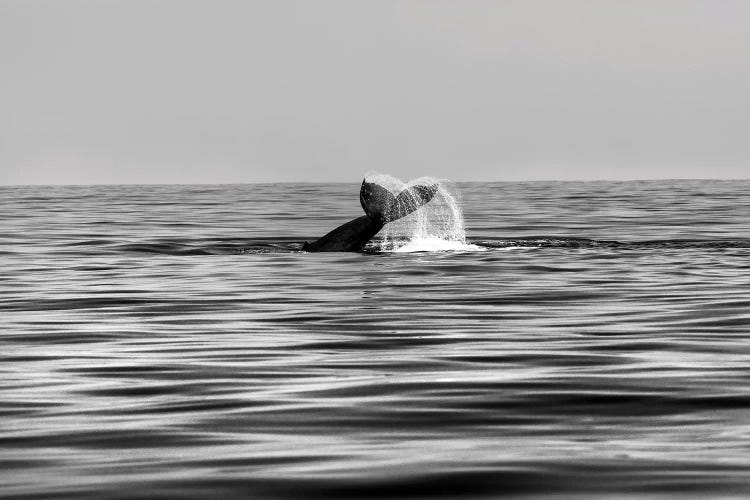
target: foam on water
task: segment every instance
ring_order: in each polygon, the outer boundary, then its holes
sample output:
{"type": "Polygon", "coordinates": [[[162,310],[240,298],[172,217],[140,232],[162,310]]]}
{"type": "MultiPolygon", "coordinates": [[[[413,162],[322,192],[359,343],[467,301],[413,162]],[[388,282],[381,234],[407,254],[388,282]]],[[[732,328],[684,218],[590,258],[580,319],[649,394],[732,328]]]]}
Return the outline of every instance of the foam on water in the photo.
{"type": "Polygon", "coordinates": [[[389,252],[463,251],[485,250],[477,245],[467,244],[459,191],[453,183],[431,177],[422,177],[406,183],[389,175],[371,172],[366,175],[366,180],[383,186],[395,195],[410,187],[418,185],[428,186],[437,185],[437,192],[431,201],[407,216],[387,224],[381,233],[380,251],[389,252]]]}
{"type": "Polygon", "coordinates": [[[390,250],[398,253],[421,252],[446,252],[450,251],[454,252],[471,251],[483,251],[487,250],[486,248],[460,241],[448,240],[435,237],[427,237],[410,240],[390,250]]]}

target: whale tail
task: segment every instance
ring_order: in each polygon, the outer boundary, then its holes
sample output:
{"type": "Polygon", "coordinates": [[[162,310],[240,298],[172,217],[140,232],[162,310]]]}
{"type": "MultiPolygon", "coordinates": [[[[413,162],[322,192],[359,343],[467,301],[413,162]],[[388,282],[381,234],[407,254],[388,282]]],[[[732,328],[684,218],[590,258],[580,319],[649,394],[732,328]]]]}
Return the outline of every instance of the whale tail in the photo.
{"type": "Polygon", "coordinates": [[[396,195],[379,185],[364,179],[360,191],[360,202],[366,214],[370,217],[385,223],[397,220],[413,212],[430,201],[437,192],[438,188],[437,184],[425,185],[414,185],[406,188],[396,195]]]}
{"type": "Polygon", "coordinates": [[[415,185],[405,188],[396,196],[384,187],[365,179],[362,184],[360,192],[360,202],[366,214],[340,226],[317,240],[313,242],[303,243],[302,250],[308,252],[361,251],[370,239],[374,237],[386,223],[399,219],[413,212],[430,201],[438,190],[438,185],[415,185]]]}

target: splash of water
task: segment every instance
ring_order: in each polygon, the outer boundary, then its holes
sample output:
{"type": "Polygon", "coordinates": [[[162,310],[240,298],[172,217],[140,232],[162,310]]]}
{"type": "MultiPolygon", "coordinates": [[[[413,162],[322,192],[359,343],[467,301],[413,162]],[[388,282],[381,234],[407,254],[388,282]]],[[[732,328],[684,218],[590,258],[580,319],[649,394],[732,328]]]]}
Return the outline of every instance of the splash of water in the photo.
{"type": "Polygon", "coordinates": [[[373,182],[387,189],[396,195],[406,189],[416,186],[437,186],[437,191],[432,200],[409,215],[388,223],[381,232],[380,250],[387,252],[469,251],[483,250],[483,248],[467,243],[460,201],[460,193],[454,183],[430,177],[422,177],[406,183],[389,175],[374,172],[370,172],[365,177],[368,182],[373,182]]]}

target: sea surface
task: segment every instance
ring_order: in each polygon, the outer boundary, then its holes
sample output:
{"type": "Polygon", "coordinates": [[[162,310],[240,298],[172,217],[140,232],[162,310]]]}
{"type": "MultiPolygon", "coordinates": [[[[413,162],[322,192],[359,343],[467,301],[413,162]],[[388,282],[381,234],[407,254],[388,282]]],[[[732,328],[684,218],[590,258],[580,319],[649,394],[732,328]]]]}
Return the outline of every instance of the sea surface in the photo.
{"type": "Polygon", "coordinates": [[[449,498],[545,497],[568,498],[747,498],[750,494],[750,181],[645,181],[641,182],[459,183],[468,243],[463,251],[383,252],[376,241],[362,253],[303,253],[300,245],[361,214],[357,184],[319,184],[0,187],[0,498],[368,498],[438,496],[449,498]]]}

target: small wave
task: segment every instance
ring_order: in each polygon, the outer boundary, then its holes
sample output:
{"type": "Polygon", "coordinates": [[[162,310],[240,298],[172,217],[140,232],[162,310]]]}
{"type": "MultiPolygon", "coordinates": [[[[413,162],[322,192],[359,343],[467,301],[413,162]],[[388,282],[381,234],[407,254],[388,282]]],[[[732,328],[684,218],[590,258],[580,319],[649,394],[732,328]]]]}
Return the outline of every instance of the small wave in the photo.
{"type": "Polygon", "coordinates": [[[147,243],[141,243],[123,244],[118,247],[119,251],[130,253],[138,253],[157,254],[177,256],[209,255],[213,253],[211,250],[200,248],[190,245],[174,242],[147,243]]]}
{"type": "Polygon", "coordinates": [[[225,239],[211,239],[203,240],[187,239],[181,240],[177,239],[144,241],[119,244],[106,247],[111,251],[129,253],[141,253],[158,255],[183,256],[218,255],[234,254],[285,253],[300,251],[302,244],[294,239],[260,239],[248,240],[233,238],[225,239]]]}
{"type": "Polygon", "coordinates": [[[618,246],[622,243],[615,241],[595,240],[591,239],[574,237],[534,236],[535,237],[517,238],[479,238],[474,240],[475,244],[480,245],[486,249],[499,250],[534,248],[588,248],[618,246]]]}
{"type": "Polygon", "coordinates": [[[540,237],[512,238],[479,238],[473,239],[474,243],[488,249],[496,250],[500,249],[545,248],[600,249],[635,250],[664,249],[745,249],[750,248],[750,240],[744,239],[733,239],[683,240],[679,239],[667,240],[627,241],[600,240],[572,237],[540,237]]]}
{"type": "MultiPolygon", "coordinates": [[[[658,249],[669,250],[711,249],[716,250],[750,250],[750,239],[662,240],[628,241],[602,240],[560,236],[539,236],[516,238],[496,238],[476,237],[465,240],[426,236],[400,240],[374,239],[365,249],[364,254],[430,252],[470,252],[548,249],[577,249],[631,251],[654,250],[658,249]]],[[[104,254],[145,254],[171,256],[202,256],[236,254],[267,254],[300,252],[305,240],[298,237],[282,238],[228,238],[160,238],[138,241],[120,242],[110,239],[86,239],[62,243],[59,248],[60,253],[92,256],[104,254]]]]}

